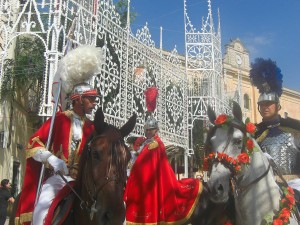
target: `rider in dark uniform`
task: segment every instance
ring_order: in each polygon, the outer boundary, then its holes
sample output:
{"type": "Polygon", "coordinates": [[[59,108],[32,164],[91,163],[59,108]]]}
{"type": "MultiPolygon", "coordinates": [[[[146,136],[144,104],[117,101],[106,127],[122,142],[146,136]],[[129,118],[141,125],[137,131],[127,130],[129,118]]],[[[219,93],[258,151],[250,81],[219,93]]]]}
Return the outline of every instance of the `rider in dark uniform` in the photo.
{"type": "MultiPolygon", "coordinates": [[[[290,118],[283,119],[278,114],[276,119],[268,121],[264,120],[256,126],[258,130],[256,134],[257,140],[263,151],[267,152],[273,159],[283,175],[291,175],[293,174],[300,175],[300,121],[290,118]]],[[[278,102],[273,104],[279,104],[278,102]]]]}
{"type": "MultiPolygon", "coordinates": [[[[282,93],[282,75],[280,70],[276,65],[276,63],[269,59],[267,60],[259,58],[254,63],[250,72],[250,77],[254,85],[259,89],[260,95],[258,101],[258,109],[262,117],[262,122],[257,125],[256,139],[262,150],[268,154],[274,161],[280,172],[285,178],[288,181],[299,177],[300,173],[300,121],[290,118],[281,118],[279,111],[281,107],[279,99],[282,93]]],[[[300,179],[296,179],[292,182],[298,184],[300,190],[300,179]]]]}

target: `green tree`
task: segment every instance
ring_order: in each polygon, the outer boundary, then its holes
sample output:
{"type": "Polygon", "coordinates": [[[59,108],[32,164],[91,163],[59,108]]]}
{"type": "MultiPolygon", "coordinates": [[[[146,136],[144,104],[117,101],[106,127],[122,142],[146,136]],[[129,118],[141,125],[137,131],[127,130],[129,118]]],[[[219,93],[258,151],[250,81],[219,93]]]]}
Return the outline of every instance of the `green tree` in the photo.
{"type": "Polygon", "coordinates": [[[30,36],[25,36],[18,38],[15,50],[15,57],[12,59],[6,59],[4,62],[4,68],[1,87],[1,101],[6,100],[12,101],[16,99],[18,95],[21,99],[27,96],[30,91],[36,93],[35,99],[40,99],[42,89],[40,87],[42,86],[45,63],[44,52],[45,50],[40,40],[34,37],[30,36]]]}
{"type": "Polygon", "coordinates": [[[10,102],[10,117],[9,128],[8,147],[10,146],[12,137],[12,126],[15,115],[14,110],[14,102],[16,102],[27,112],[31,113],[34,124],[32,126],[39,126],[42,118],[36,117],[42,91],[41,87],[43,82],[44,66],[45,66],[44,49],[42,41],[33,36],[24,36],[17,39],[13,58],[9,58],[4,61],[0,97],[1,102],[6,101],[10,102]]]}
{"type": "MultiPolygon", "coordinates": [[[[128,1],[126,0],[120,0],[116,2],[115,5],[116,10],[120,16],[121,23],[121,27],[125,28],[127,24],[127,20],[128,10],[127,12],[128,6],[128,1]]],[[[133,7],[130,7],[130,23],[133,23],[135,20],[138,14],[135,12],[133,7]]]]}

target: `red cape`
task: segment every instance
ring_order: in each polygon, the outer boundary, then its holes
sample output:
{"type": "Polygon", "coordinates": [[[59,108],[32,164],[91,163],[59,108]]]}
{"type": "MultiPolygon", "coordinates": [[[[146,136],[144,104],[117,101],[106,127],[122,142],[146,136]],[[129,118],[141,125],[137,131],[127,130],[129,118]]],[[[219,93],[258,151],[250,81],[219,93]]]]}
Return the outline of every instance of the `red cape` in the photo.
{"type": "Polygon", "coordinates": [[[144,147],[134,164],[127,182],[124,198],[126,203],[126,224],[162,224],[166,223],[171,224],[181,224],[188,220],[191,216],[202,191],[202,184],[196,179],[185,179],[178,181],[168,161],[165,150],[165,146],[158,136],[155,136],[152,142],[144,146],[144,147]]]}
{"type": "MultiPolygon", "coordinates": [[[[32,157],[41,146],[45,148],[48,137],[51,122],[51,118],[43,124],[35,134],[33,134],[29,141],[26,151],[26,165],[24,181],[20,197],[18,208],[16,213],[15,224],[30,224],[32,219],[32,215],[36,194],[41,168],[41,163],[34,160],[32,157]]],[[[72,111],[66,111],[57,113],[54,124],[53,129],[51,146],[50,150],[53,154],[62,159],[66,161],[68,166],[69,160],[70,145],[72,137],[72,125],[73,115],[72,111]]],[[[90,136],[94,129],[92,122],[86,119],[83,126],[83,133],[81,142],[77,148],[74,160],[75,162],[79,162],[80,155],[87,139],[90,136]]],[[[45,179],[48,177],[46,175],[45,179]]]]}

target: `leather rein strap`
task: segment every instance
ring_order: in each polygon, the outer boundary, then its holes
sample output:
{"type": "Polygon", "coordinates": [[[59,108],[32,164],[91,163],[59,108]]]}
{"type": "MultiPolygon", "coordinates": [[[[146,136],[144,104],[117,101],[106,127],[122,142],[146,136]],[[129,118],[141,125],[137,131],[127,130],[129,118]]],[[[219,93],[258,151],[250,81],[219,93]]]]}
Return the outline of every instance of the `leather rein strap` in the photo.
{"type": "Polygon", "coordinates": [[[81,206],[85,204],[84,208],[88,210],[90,210],[88,206],[87,202],[84,201],[81,197],[76,191],[69,183],[65,177],[63,175],[61,171],[57,171],[56,173],[63,179],[66,184],[78,198],[81,202],[80,204],[81,206]]]}
{"type": "Polygon", "coordinates": [[[243,192],[250,188],[250,187],[258,182],[269,173],[271,165],[269,164],[267,169],[263,174],[252,181],[248,184],[237,188],[236,179],[232,178],[231,177],[231,181],[232,187],[234,192],[237,197],[243,192]]]}

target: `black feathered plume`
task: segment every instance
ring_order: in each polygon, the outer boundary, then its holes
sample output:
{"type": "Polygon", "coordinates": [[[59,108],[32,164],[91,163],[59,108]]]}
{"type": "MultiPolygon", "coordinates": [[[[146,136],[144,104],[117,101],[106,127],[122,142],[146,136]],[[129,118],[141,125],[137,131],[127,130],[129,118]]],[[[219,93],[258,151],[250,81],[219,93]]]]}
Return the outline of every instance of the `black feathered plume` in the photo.
{"type": "Polygon", "coordinates": [[[282,91],[282,78],[283,76],[281,72],[281,69],[277,67],[276,62],[275,62],[270,59],[256,58],[254,63],[251,64],[252,68],[250,71],[250,78],[252,82],[252,84],[258,88],[260,93],[263,93],[276,92],[280,98],[282,91]]]}

